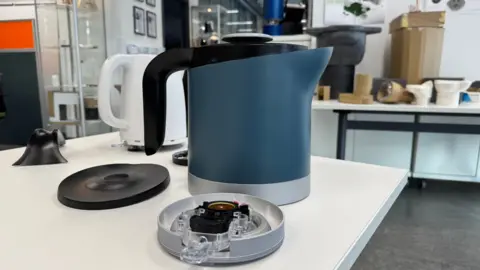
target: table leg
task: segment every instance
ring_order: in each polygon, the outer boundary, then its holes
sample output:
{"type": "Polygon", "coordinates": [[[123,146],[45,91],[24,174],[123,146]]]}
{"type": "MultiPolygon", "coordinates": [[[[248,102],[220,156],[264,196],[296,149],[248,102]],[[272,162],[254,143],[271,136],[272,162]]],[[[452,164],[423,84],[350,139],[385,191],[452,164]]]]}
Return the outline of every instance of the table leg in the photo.
{"type": "Polygon", "coordinates": [[[420,115],[415,113],[414,118],[414,123],[415,127],[413,132],[412,141],[411,153],[410,168],[411,177],[409,179],[409,185],[416,188],[420,189],[424,188],[426,184],[424,180],[415,178],[413,175],[414,171],[415,173],[416,157],[418,145],[418,135],[417,126],[420,122],[420,115]]]}
{"type": "Polygon", "coordinates": [[[349,112],[343,111],[339,111],[338,114],[338,124],[337,137],[337,141],[336,158],[339,159],[344,160],[345,158],[346,144],[347,128],[347,124],[348,116],[349,112]]]}

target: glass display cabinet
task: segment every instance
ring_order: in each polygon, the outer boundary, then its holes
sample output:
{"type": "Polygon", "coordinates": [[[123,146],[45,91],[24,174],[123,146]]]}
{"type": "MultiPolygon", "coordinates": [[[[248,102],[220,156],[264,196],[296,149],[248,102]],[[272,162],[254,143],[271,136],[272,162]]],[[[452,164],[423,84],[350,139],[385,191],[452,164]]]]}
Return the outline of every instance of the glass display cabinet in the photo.
{"type": "Polygon", "coordinates": [[[110,128],[99,119],[97,104],[97,87],[101,67],[106,58],[106,45],[104,15],[104,5],[103,0],[35,0],[37,21],[38,25],[41,57],[42,80],[47,97],[49,113],[49,121],[52,128],[57,128],[63,131],[67,138],[72,138],[110,132],[110,128]]]}
{"type": "Polygon", "coordinates": [[[191,23],[190,32],[191,45],[196,47],[215,43],[219,42],[224,35],[235,33],[251,33],[262,32],[262,21],[260,5],[256,8],[253,8],[244,4],[240,1],[234,0],[205,0],[191,1],[190,18],[191,23]]]}
{"type": "Polygon", "coordinates": [[[202,5],[200,6],[195,6],[191,7],[192,28],[191,44],[196,47],[201,46],[218,43],[220,38],[224,32],[225,28],[225,21],[227,13],[227,9],[221,5],[202,5]]]}

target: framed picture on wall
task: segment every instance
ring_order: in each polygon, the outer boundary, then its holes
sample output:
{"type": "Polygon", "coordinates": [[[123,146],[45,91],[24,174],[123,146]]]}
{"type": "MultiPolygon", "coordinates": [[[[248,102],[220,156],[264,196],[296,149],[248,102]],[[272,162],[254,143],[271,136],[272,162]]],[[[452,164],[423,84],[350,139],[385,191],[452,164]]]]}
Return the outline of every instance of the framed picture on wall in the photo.
{"type": "Polygon", "coordinates": [[[155,13],[148,11],[146,12],[147,30],[147,36],[151,38],[157,38],[157,17],[155,13]]]}
{"type": "Polygon", "coordinates": [[[146,0],[146,4],[150,6],[155,7],[156,5],[156,0],[146,0]]]}
{"type": "Polygon", "coordinates": [[[145,35],[145,13],[144,9],[134,6],[133,9],[134,29],[134,33],[138,35],[145,35]]]}

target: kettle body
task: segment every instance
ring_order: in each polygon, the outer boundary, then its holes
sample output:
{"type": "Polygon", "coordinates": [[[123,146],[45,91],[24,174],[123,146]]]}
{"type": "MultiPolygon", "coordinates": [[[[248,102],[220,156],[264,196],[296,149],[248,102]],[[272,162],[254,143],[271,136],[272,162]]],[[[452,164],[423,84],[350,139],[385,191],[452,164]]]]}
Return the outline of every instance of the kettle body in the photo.
{"type": "Polygon", "coordinates": [[[152,61],[146,69],[143,82],[145,131],[145,149],[147,154],[154,154],[163,136],[157,127],[162,125],[164,115],[161,109],[163,102],[162,96],[165,79],[174,70],[187,68],[189,76],[188,104],[189,156],[189,190],[191,194],[199,194],[216,192],[241,193],[260,197],[280,205],[296,202],[307,197],[310,191],[310,137],[311,105],[313,92],[332,52],[331,48],[309,50],[300,45],[266,43],[262,45],[237,45],[223,44],[191,49],[178,49],[165,52],[152,61]]]}
{"type": "MultiPolygon", "coordinates": [[[[134,55],[129,55],[117,54],[107,59],[103,65],[101,70],[99,86],[98,105],[99,113],[101,118],[104,122],[112,127],[119,129],[121,140],[129,146],[138,147],[144,147],[143,99],[142,96],[142,83],[144,71],[149,63],[154,59],[155,55],[140,54],[134,55]],[[114,72],[120,67],[124,68],[121,90],[121,117],[117,118],[112,111],[110,92],[114,84],[114,72]]],[[[186,141],[186,107],[182,79],[184,71],[179,71],[169,77],[167,84],[167,97],[168,101],[164,104],[167,112],[167,120],[162,128],[165,129],[165,138],[161,145],[172,145],[182,143],[186,141]]]]}

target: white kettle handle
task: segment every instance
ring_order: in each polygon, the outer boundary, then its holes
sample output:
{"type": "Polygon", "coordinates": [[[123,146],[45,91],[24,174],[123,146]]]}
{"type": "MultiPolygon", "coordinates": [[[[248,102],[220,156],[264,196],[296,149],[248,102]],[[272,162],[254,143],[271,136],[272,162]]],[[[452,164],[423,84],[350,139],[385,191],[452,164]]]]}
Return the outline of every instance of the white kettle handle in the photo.
{"type": "Polygon", "coordinates": [[[127,67],[125,72],[128,72],[128,67],[131,63],[131,58],[127,55],[122,55],[118,54],[111,57],[106,60],[103,65],[101,70],[99,83],[98,94],[98,107],[100,118],[108,125],[115,128],[124,129],[128,128],[128,122],[122,119],[115,117],[112,111],[110,93],[110,91],[114,85],[113,78],[114,70],[121,66],[127,67]]]}

